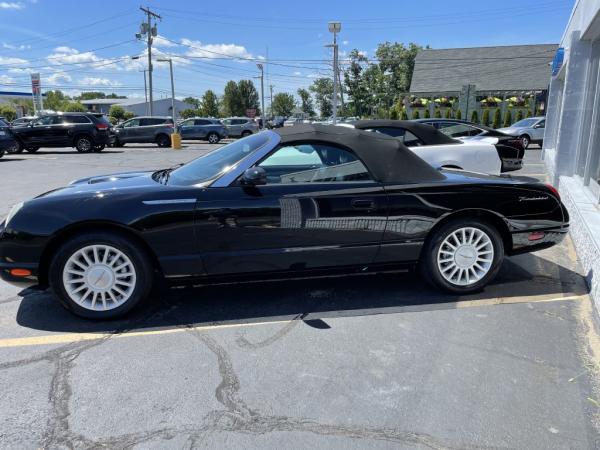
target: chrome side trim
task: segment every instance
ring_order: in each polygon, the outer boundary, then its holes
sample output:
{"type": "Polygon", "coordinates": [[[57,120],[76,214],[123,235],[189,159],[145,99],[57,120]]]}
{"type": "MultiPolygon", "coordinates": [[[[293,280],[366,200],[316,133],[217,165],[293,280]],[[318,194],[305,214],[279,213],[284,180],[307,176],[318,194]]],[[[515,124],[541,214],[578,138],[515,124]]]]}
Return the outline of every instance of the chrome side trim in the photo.
{"type": "Polygon", "coordinates": [[[239,177],[243,174],[245,170],[251,167],[278,146],[281,140],[281,137],[278,133],[268,130],[261,133],[269,133],[270,139],[261,147],[243,159],[235,166],[227,172],[215,180],[209,187],[227,187],[239,177]]]}
{"type": "Polygon", "coordinates": [[[176,204],[184,204],[195,203],[197,200],[194,198],[185,198],[183,199],[175,199],[153,200],[146,200],[142,201],[143,204],[148,205],[153,205],[176,204]]]}

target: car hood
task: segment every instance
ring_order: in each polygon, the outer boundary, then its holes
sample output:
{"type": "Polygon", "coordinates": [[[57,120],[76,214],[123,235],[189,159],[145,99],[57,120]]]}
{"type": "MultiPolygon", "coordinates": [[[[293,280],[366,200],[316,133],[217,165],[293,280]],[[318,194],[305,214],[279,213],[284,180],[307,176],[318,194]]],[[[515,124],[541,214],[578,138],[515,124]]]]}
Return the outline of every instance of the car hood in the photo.
{"type": "Polygon", "coordinates": [[[72,181],[69,185],[47,192],[36,197],[37,198],[47,198],[72,195],[86,195],[92,193],[95,195],[101,194],[120,193],[134,189],[143,188],[155,188],[159,189],[165,186],[152,179],[152,175],[153,171],[139,171],[135,172],[126,172],[109,174],[83,178],[72,181]]]}
{"type": "Polygon", "coordinates": [[[521,133],[524,129],[525,128],[518,128],[509,127],[505,128],[500,128],[496,130],[502,133],[510,135],[517,135],[521,133]]]}

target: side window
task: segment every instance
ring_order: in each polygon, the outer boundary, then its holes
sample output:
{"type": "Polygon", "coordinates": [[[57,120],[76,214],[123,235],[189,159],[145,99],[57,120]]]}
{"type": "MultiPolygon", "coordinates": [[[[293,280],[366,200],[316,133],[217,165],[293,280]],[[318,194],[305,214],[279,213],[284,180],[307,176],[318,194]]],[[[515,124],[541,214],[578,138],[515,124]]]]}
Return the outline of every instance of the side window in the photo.
{"type": "Polygon", "coordinates": [[[196,119],[195,121],[195,125],[210,125],[211,123],[210,121],[203,119],[196,119]]]}
{"type": "Polygon", "coordinates": [[[403,143],[408,147],[412,147],[424,145],[423,141],[422,141],[415,135],[409,131],[406,131],[403,138],[403,143]]]}
{"type": "Polygon", "coordinates": [[[156,119],[147,118],[143,118],[139,120],[139,126],[148,126],[157,124],[156,121],[156,119]]]}
{"type": "Polygon", "coordinates": [[[481,130],[475,127],[469,125],[458,123],[445,122],[440,125],[439,130],[443,133],[450,137],[456,138],[458,137],[475,136],[481,133],[481,130]]]}
{"type": "Polygon", "coordinates": [[[34,125],[37,126],[51,125],[52,124],[54,119],[57,116],[44,116],[34,122],[34,125]]]}
{"type": "Polygon", "coordinates": [[[64,117],[64,121],[65,123],[78,124],[87,124],[91,123],[89,119],[85,116],[66,116],[64,117]]]}
{"type": "Polygon", "coordinates": [[[350,151],[334,146],[315,143],[299,144],[285,146],[278,149],[259,164],[267,172],[267,183],[272,184],[284,184],[299,183],[367,181],[372,179],[367,169],[350,151]]]}
{"type": "Polygon", "coordinates": [[[128,121],[123,124],[123,127],[127,128],[132,127],[136,127],[140,125],[140,119],[133,119],[129,121],[128,121]]]}
{"type": "Polygon", "coordinates": [[[194,125],[194,120],[189,119],[184,121],[179,125],[182,126],[190,126],[194,125]]]}
{"type": "Polygon", "coordinates": [[[546,120],[545,119],[538,122],[537,127],[538,128],[545,128],[545,122],[546,120]]]}
{"type": "Polygon", "coordinates": [[[397,127],[380,127],[370,130],[377,132],[390,136],[398,138],[407,146],[410,147],[419,146],[425,144],[419,138],[409,131],[403,128],[397,127]]]}

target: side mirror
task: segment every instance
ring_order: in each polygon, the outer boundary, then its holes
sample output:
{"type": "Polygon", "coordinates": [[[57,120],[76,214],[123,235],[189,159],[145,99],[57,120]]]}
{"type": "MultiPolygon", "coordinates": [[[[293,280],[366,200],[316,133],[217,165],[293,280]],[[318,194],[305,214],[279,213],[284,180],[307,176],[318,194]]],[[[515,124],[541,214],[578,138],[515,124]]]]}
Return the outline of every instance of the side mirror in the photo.
{"type": "Polygon", "coordinates": [[[251,186],[264,185],[267,183],[267,175],[265,170],[261,167],[253,167],[246,170],[242,176],[241,181],[243,185],[251,186]]]}

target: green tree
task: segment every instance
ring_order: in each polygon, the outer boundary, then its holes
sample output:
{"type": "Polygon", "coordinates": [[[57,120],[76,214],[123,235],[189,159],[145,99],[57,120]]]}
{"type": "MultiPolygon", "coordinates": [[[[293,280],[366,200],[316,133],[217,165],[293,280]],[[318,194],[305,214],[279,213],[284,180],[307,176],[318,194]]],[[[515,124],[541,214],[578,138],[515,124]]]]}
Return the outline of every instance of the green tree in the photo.
{"type": "Polygon", "coordinates": [[[481,123],[486,126],[489,126],[489,121],[490,123],[489,116],[489,109],[484,109],[482,116],[482,121],[481,123]]]}
{"type": "Polygon", "coordinates": [[[431,118],[431,115],[429,107],[428,106],[425,110],[424,114],[424,118],[431,118]]]}
{"type": "Polygon", "coordinates": [[[316,78],[309,88],[309,91],[313,93],[315,97],[316,103],[319,109],[321,117],[327,118],[332,115],[333,82],[330,78],[316,78]]]}
{"type": "Polygon", "coordinates": [[[461,120],[462,118],[462,113],[460,109],[457,109],[455,114],[455,118],[458,120],[461,120]]]}
{"type": "Polygon", "coordinates": [[[254,84],[251,80],[240,80],[238,83],[238,89],[241,101],[241,106],[242,110],[240,111],[241,115],[246,116],[246,109],[255,109],[257,115],[261,115],[260,108],[259,96],[254,84]]]}
{"type": "Polygon", "coordinates": [[[492,124],[492,127],[495,128],[495,129],[500,127],[501,119],[501,112],[499,108],[497,108],[494,113],[492,124]]]}
{"type": "Polygon", "coordinates": [[[517,122],[523,119],[523,111],[519,109],[517,112],[517,113],[516,117],[515,122],[517,122]]]}
{"type": "Polygon", "coordinates": [[[135,114],[134,113],[129,111],[125,111],[124,118],[124,120],[128,120],[134,118],[135,116],[135,114]]]}
{"type": "Polygon", "coordinates": [[[70,97],[66,96],[62,91],[58,90],[54,90],[52,91],[47,91],[45,97],[43,101],[44,105],[44,109],[52,110],[57,111],[62,111],[65,105],[70,99],[70,97]]]}
{"type": "Polygon", "coordinates": [[[210,117],[219,117],[219,101],[217,95],[211,90],[207,90],[203,95],[200,104],[200,108],[203,116],[210,117]]]}
{"type": "Polygon", "coordinates": [[[182,119],[188,119],[188,118],[201,116],[203,115],[201,110],[197,109],[186,109],[179,112],[179,114],[182,119]]]}
{"type": "Polygon", "coordinates": [[[414,109],[412,113],[412,119],[420,119],[420,114],[418,110],[419,109],[414,109]]]}
{"type": "Polygon", "coordinates": [[[438,108],[436,108],[434,114],[434,118],[440,118],[442,117],[441,112],[442,111],[438,108]]]}
{"type": "Polygon", "coordinates": [[[119,105],[116,104],[111,106],[108,113],[109,117],[114,117],[117,121],[124,120],[125,116],[125,111],[123,107],[119,105]]]}
{"type": "Polygon", "coordinates": [[[246,113],[242,111],[243,107],[238,85],[235,81],[228,81],[225,86],[224,93],[221,104],[225,116],[238,116],[243,115],[246,113]]]}
{"type": "Polygon", "coordinates": [[[473,112],[472,110],[470,121],[473,123],[479,123],[478,113],[475,109],[473,112]]]}
{"type": "Polygon", "coordinates": [[[368,86],[365,81],[365,76],[364,72],[368,67],[368,60],[364,54],[355,48],[348,56],[350,62],[347,69],[344,73],[344,80],[345,90],[350,99],[351,109],[351,115],[362,116],[366,114],[372,107],[371,97],[368,86]]]}
{"type": "Polygon", "coordinates": [[[274,115],[279,116],[289,116],[292,112],[296,106],[296,102],[294,98],[291,94],[285,93],[279,93],[274,96],[272,102],[272,111],[274,115]]]}
{"type": "Polygon", "coordinates": [[[13,121],[16,117],[16,109],[11,106],[6,104],[4,105],[0,105],[0,116],[4,117],[8,122],[13,121]]]}
{"type": "Polygon", "coordinates": [[[312,98],[309,91],[303,88],[298,88],[297,93],[301,100],[301,108],[304,113],[311,117],[315,115],[314,107],[312,98]]]}
{"type": "Polygon", "coordinates": [[[511,125],[512,121],[512,114],[510,109],[507,109],[505,112],[503,123],[503,127],[508,127],[511,125]]]}
{"type": "Polygon", "coordinates": [[[380,43],[375,53],[378,61],[379,68],[385,75],[389,91],[387,93],[392,98],[396,98],[399,94],[409,91],[411,83],[415,59],[418,52],[422,47],[413,43],[409,43],[406,47],[403,43],[393,42],[380,43]]]}
{"type": "Polygon", "coordinates": [[[67,112],[86,112],[87,108],[82,104],[78,101],[69,101],[71,102],[66,102],[63,107],[62,111],[67,112]]]}
{"type": "Polygon", "coordinates": [[[194,106],[193,110],[194,109],[199,109],[200,107],[200,100],[194,97],[189,96],[181,100],[184,102],[194,106]]]}

